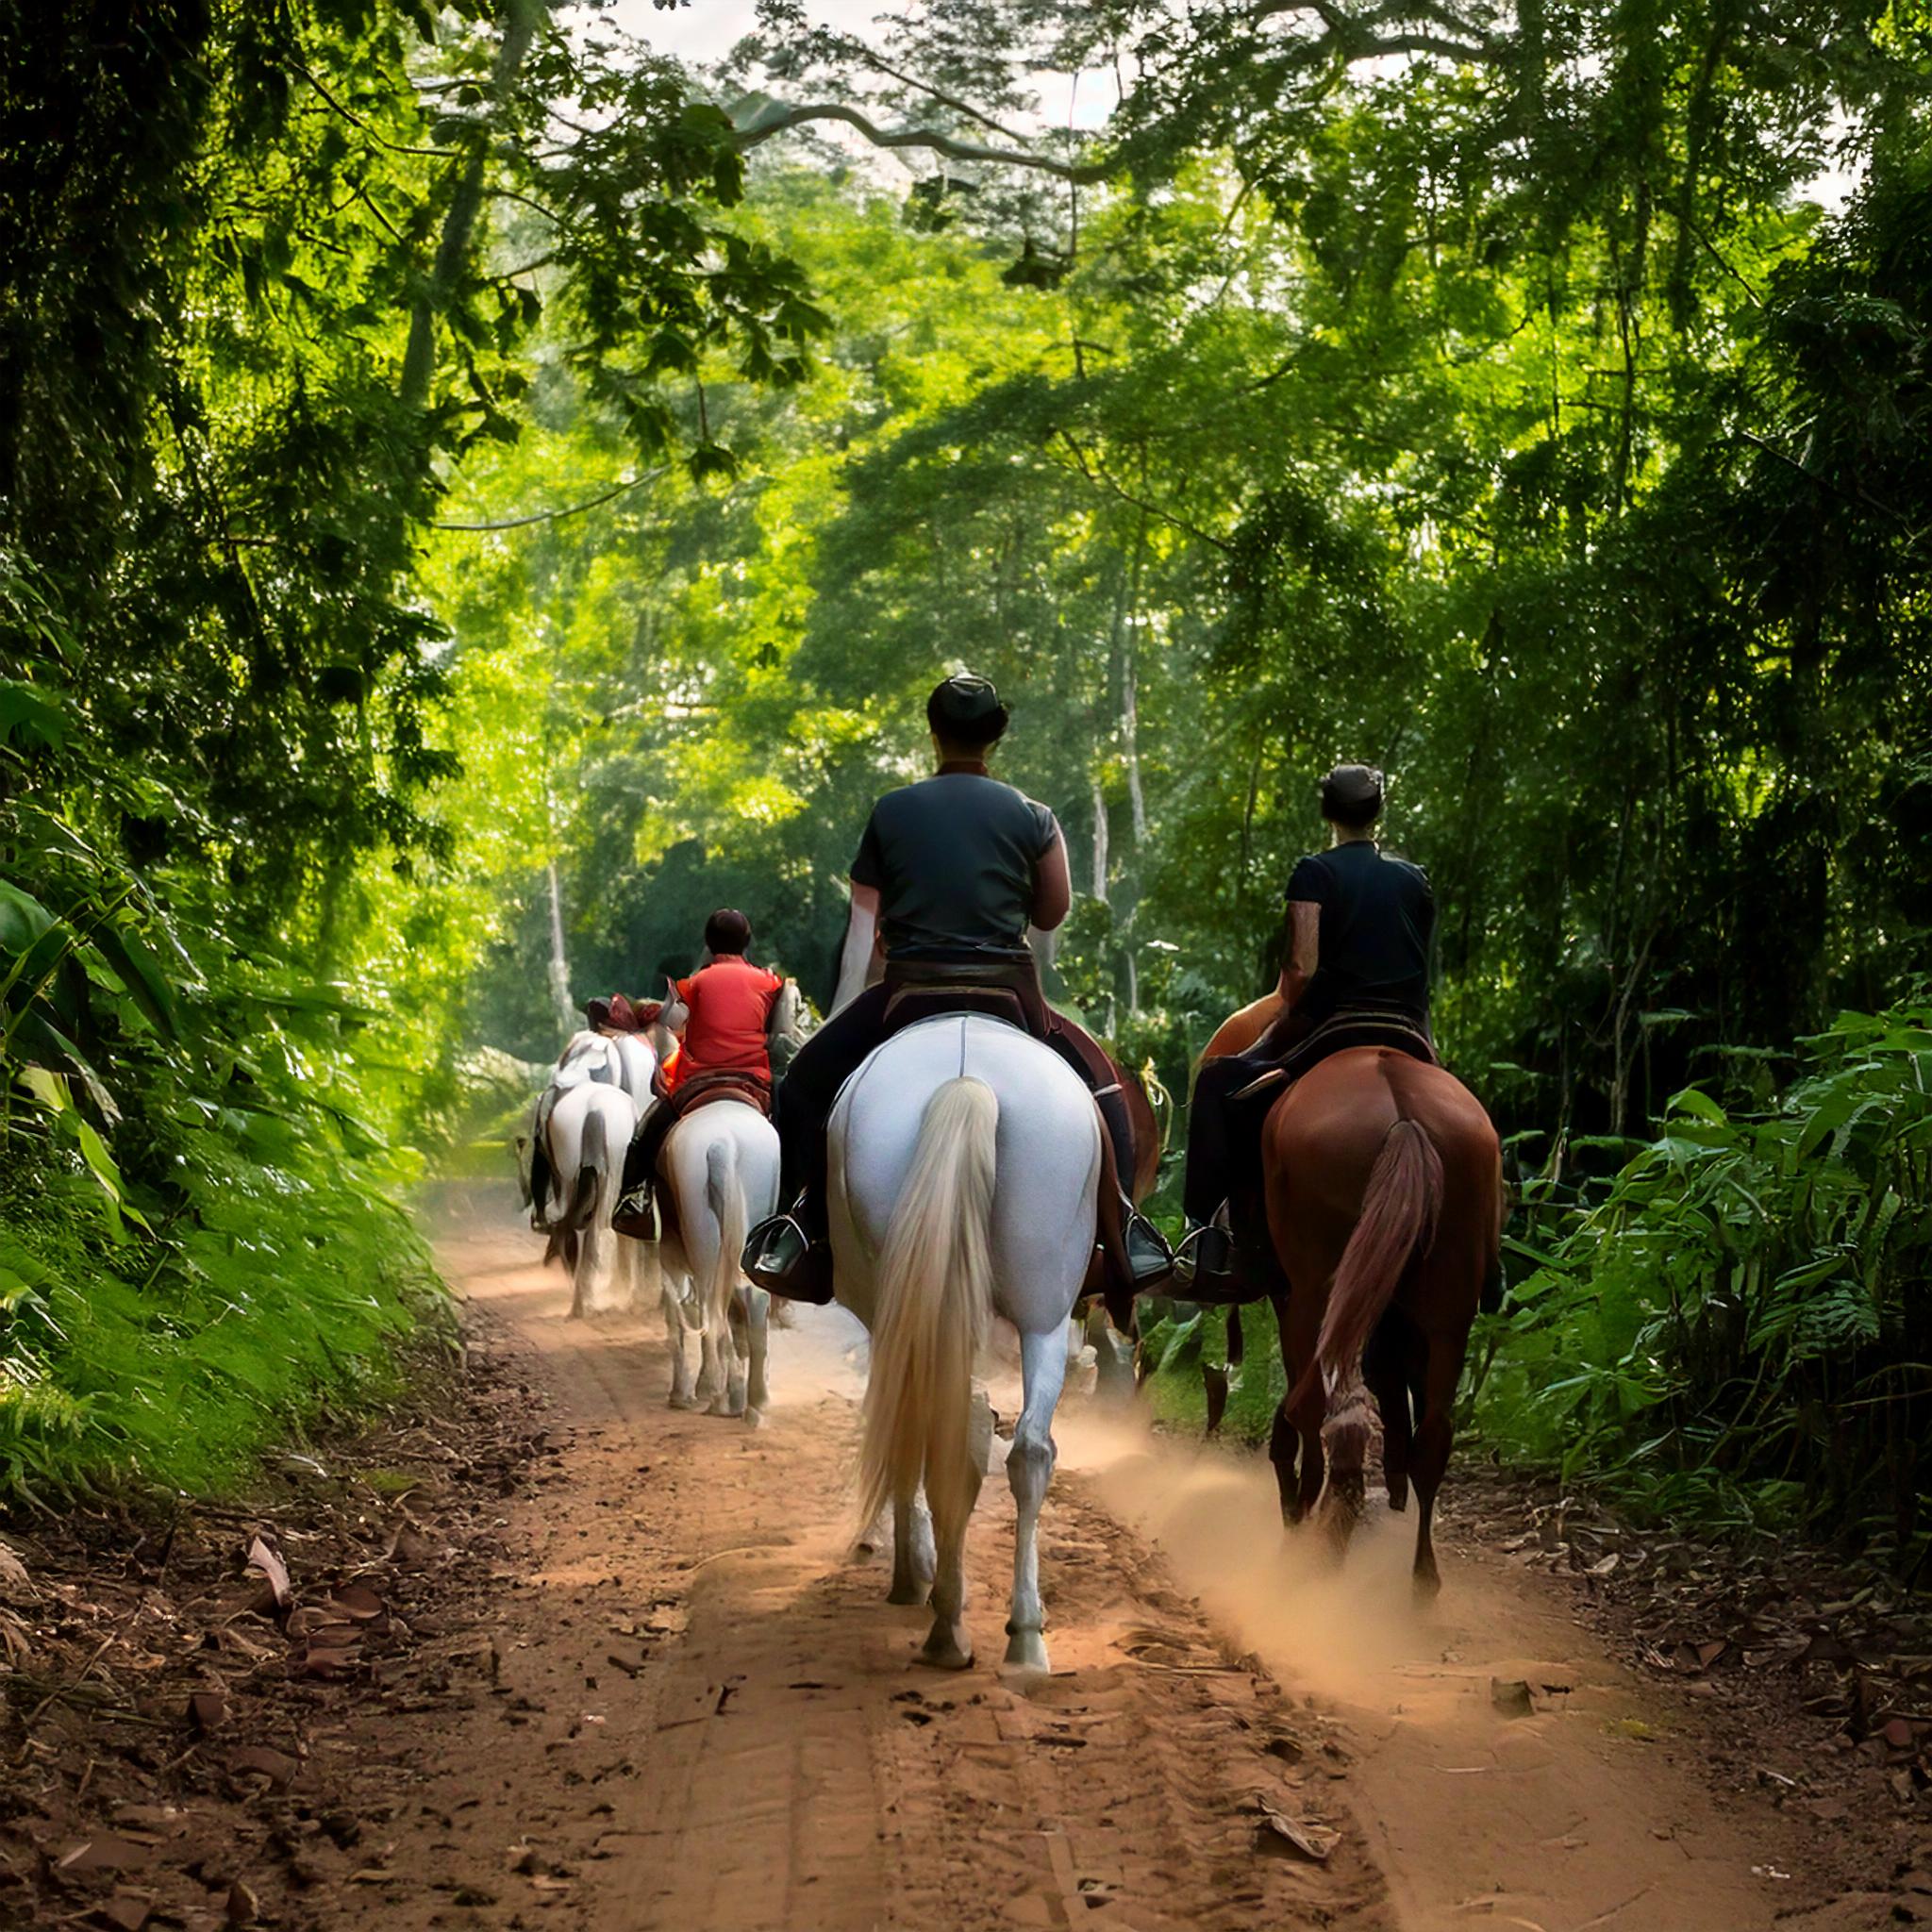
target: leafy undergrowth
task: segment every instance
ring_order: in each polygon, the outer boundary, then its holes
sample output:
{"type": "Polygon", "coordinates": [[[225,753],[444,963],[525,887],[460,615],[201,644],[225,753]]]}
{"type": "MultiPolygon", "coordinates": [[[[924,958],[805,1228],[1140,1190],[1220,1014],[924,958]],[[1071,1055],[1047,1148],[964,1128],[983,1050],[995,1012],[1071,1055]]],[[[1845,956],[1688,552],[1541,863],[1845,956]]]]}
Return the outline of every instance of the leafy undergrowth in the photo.
{"type": "Polygon", "coordinates": [[[1932,1410],[1932,1011],[1842,1015],[1831,1030],[1804,1042],[1812,1068],[1767,1109],[1733,1116],[1695,1088],[1674,1096],[1660,1138],[1635,1153],[1596,1205],[1561,1209],[1552,1241],[1512,1241],[1534,1270],[1511,1288],[1511,1307],[1478,1325],[1474,1416],[1485,1440],[1507,1460],[1585,1479],[1640,1516],[1725,1528],[1829,1533],[1912,1562],[1932,1410]]]}
{"type": "MultiPolygon", "coordinates": [[[[1196,1308],[1187,1304],[1168,1304],[1157,1319],[1142,1318],[1141,1359],[1154,1365],[1143,1387],[1158,1424],[1179,1432],[1202,1433],[1206,1428],[1208,1409],[1203,1366],[1219,1367],[1227,1364],[1229,1311],[1224,1308],[1196,1308]]],[[[1242,1361],[1228,1373],[1227,1398],[1218,1432],[1225,1439],[1245,1444],[1266,1446],[1275,1409],[1287,1388],[1274,1322],[1267,1305],[1260,1304],[1241,1310],[1242,1361]]]]}

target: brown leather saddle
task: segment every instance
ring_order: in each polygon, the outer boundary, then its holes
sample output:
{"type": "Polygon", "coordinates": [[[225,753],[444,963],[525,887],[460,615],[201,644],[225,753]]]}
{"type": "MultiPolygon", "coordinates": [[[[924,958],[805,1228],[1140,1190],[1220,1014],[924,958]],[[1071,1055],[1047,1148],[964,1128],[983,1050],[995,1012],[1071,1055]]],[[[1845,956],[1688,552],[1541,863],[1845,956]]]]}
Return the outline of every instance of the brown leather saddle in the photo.
{"type": "Polygon", "coordinates": [[[1007,1022],[1042,1041],[1047,1038],[1051,1016],[1031,963],[996,960],[982,963],[888,962],[884,982],[888,995],[881,1026],[886,1037],[919,1021],[960,1013],[977,1013],[1007,1022]]]}
{"type": "Polygon", "coordinates": [[[1431,1036],[1425,1029],[1403,1016],[1368,1008],[1340,1010],[1293,1041],[1271,1065],[1257,1065],[1257,1075],[1230,1097],[1241,1102],[1269,1091],[1276,1098],[1321,1061],[1341,1052],[1361,1047],[1387,1047],[1430,1064],[1440,1064],[1431,1036]]]}
{"type": "Polygon", "coordinates": [[[729,1100],[751,1106],[767,1118],[772,1114],[773,1095],[770,1082],[755,1073],[740,1069],[723,1069],[689,1075],[673,1093],[667,1095],[658,1090],[675,1121],[704,1106],[719,1101],[729,1100]]]}

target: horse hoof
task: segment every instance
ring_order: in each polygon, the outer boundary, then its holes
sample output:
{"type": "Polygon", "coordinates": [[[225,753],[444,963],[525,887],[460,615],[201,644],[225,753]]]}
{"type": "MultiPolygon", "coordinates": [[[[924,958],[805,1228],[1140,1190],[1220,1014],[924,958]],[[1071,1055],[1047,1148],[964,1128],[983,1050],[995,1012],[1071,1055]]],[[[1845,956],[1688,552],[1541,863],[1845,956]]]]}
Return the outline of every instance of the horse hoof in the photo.
{"type": "Polygon", "coordinates": [[[925,1607],[930,1601],[930,1583],[915,1579],[902,1581],[895,1579],[887,1595],[888,1605],[901,1607],[925,1607]]]}
{"type": "Polygon", "coordinates": [[[1442,1587],[1440,1575],[1433,1568],[1425,1572],[1418,1570],[1412,1577],[1412,1593],[1416,1605],[1421,1607],[1432,1607],[1440,1595],[1442,1587]]]}
{"type": "Polygon", "coordinates": [[[937,1624],[918,1655],[918,1662],[931,1668],[951,1671],[962,1671],[972,1667],[974,1655],[970,1642],[949,1625],[937,1624]]]}
{"type": "Polygon", "coordinates": [[[1011,1674],[1044,1674],[1049,1672],[1048,1653],[1041,1633],[1037,1631],[1016,1631],[1010,1636],[1005,1657],[1005,1669],[1011,1674]]]}
{"type": "Polygon", "coordinates": [[[722,1395],[712,1398],[705,1411],[710,1416],[729,1418],[734,1413],[727,1397],[722,1395]]]}
{"type": "Polygon", "coordinates": [[[743,1420],[748,1429],[756,1430],[764,1428],[766,1422],[764,1412],[759,1408],[747,1406],[743,1412],[743,1420]]]}
{"type": "Polygon", "coordinates": [[[674,1390],[667,1399],[667,1405],[672,1410],[688,1411],[697,1407],[696,1401],[691,1394],[674,1390]]]}

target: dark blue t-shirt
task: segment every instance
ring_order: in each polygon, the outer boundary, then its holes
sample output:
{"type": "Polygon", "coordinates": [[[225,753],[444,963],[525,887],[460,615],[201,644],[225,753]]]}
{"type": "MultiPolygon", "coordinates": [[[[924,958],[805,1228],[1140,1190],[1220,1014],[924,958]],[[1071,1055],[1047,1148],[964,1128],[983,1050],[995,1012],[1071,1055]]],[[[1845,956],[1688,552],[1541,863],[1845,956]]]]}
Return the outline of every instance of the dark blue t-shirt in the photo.
{"type": "Polygon", "coordinates": [[[875,888],[880,893],[880,927],[888,958],[1024,957],[1037,867],[1059,833],[1053,812],[1008,785],[974,771],[951,771],[885,794],[874,807],[849,874],[856,884],[875,888]]]}
{"type": "Polygon", "coordinates": [[[1428,1022],[1435,905],[1428,880],[1421,867],[1380,852],[1371,841],[1353,841],[1300,859],[1291,877],[1285,898],[1320,906],[1318,967],[1297,1008],[1318,1023],[1344,1008],[1391,1008],[1428,1022]]]}

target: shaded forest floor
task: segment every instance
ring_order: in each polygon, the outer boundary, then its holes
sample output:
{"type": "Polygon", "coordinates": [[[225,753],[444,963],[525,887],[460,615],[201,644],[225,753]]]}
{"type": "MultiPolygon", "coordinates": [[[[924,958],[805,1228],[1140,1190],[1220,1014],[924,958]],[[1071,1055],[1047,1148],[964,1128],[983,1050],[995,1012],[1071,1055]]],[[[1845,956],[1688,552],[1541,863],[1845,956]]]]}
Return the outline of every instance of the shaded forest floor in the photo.
{"type": "Polygon", "coordinates": [[[1279,1546],[1264,1464],[1170,1441],[1071,1394],[1041,1551],[1057,1674],[1026,1696],[995,1671],[1012,1506],[996,1469],[974,1527],[970,1585],[981,1665],[956,1678],[908,1669],[921,1615],[886,1607],[882,1565],[851,1551],[843,1483],[860,1376],[841,1317],[814,1311],[774,1336],[774,1414],[766,1431],[665,1409],[666,1357],[655,1318],[574,1325],[527,1239],[506,1231],[447,1245],[444,1261],[470,1301],[464,1371],[428,1380],[421,1414],[283,1461],[244,1507],[11,1528],[26,1576],[0,1575],[0,1924],[576,1927],[1067,1926],[1434,1926],[1840,1928],[1932,1920],[1932,1850],[1910,1695],[1932,1638],[1878,1593],[1847,1602],[1833,1573],[1792,1562],[1744,1569],[1682,1540],[1641,1539],[1526,1486],[1452,1469],[1444,1599],[1426,1619],[1406,1606],[1407,1524],[1376,1522],[1341,1579],[1279,1546]]]}

